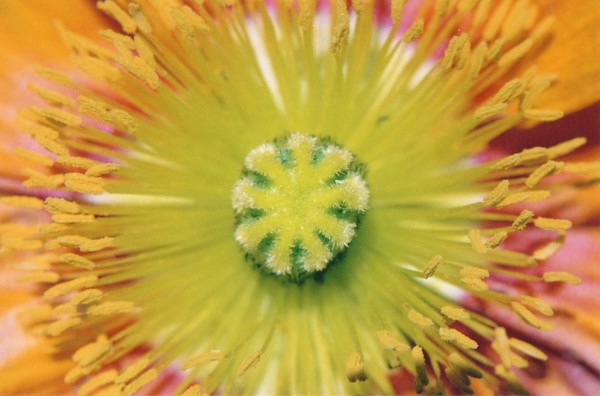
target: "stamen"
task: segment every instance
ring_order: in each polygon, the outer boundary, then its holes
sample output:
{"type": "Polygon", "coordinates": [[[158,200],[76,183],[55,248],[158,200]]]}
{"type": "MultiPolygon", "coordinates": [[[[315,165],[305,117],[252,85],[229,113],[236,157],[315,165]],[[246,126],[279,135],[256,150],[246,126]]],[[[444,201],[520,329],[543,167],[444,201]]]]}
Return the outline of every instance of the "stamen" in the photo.
{"type": "Polygon", "coordinates": [[[548,283],[557,282],[563,282],[571,284],[576,285],[581,283],[581,279],[576,276],[566,272],[560,271],[551,271],[543,274],[543,280],[548,283]]]}
{"type": "Polygon", "coordinates": [[[199,364],[206,362],[211,362],[221,360],[224,356],[222,352],[218,350],[213,351],[204,352],[187,359],[183,362],[181,366],[182,370],[185,370],[193,367],[199,364]]]}
{"type": "Polygon", "coordinates": [[[244,359],[240,365],[239,366],[237,372],[237,376],[240,377],[245,374],[248,369],[256,367],[260,360],[260,358],[262,354],[262,350],[259,350],[252,353],[244,359]]]}
{"type": "Polygon", "coordinates": [[[117,371],[113,369],[107,370],[94,376],[79,388],[78,395],[82,396],[86,396],[92,394],[107,385],[112,384],[117,376],[117,371]]]}
{"type": "Polygon", "coordinates": [[[430,278],[434,273],[438,266],[442,263],[443,259],[444,258],[440,255],[436,255],[428,262],[423,271],[423,274],[425,278],[430,278]]]}
{"type": "Polygon", "coordinates": [[[452,320],[462,321],[470,319],[470,314],[462,308],[450,306],[443,306],[441,309],[441,313],[447,317],[452,320]]]}
{"type": "Polygon", "coordinates": [[[415,324],[423,328],[432,326],[434,324],[433,321],[429,318],[416,311],[411,309],[408,313],[407,316],[408,319],[415,324]]]}
{"type": "Polygon", "coordinates": [[[365,370],[363,358],[359,352],[353,352],[350,356],[347,361],[346,368],[346,376],[350,382],[365,381],[367,378],[365,370]]]}
{"type": "Polygon", "coordinates": [[[69,293],[80,289],[94,286],[98,281],[98,277],[94,275],[88,275],[76,278],[72,280],[60,283],[46,290],[43,296],[46,300],[52,299],[69,293]]]}
{"type": "Polygon", "coordinates": [[[115,378],[114,382],[117,384],[125,384],[129,382],[133,379],[137,377],[150,363],[149,359],[145,357],[139,359],[124,370],[119,376],[115,378]]]}
{"type": "Polygon", "coordinates": [[[79,349],[73,354],[72,358],[74,362],[83,367],[90,366],[108,353],[112,349],[112,345],[108,338],[104,335],[99,335],[95,341],[79,349]]]}
{"type": "Polygon", "coordinates": [[[538,318],[525,307],[521,304],[517,302],[511,302],[511,306],[514,311],[526,322],[534,327],[544,330],[549,331],[554,327],[550,323],[543,321],[538,318]]]}
{"type": "Polygon", "coordinates": [[[71,253],[67,253],[61,256],[62,261],[73,266],[85,269],[92,269],[96,266],[94,262],[81,256],[71,253]]]}
{"type": "Polygon", "coordinates": [[[123,389],[123,396],[130,396],[140,389],[145,385],[149,383],[158,377],[158,371],[153,368],[145,372],[130,383],[123,389]]]}
{"type": "Polygon", "coordinates": [[[96,305],[90,307],[87,311],[90,315],[106,315],[119,314],[130,313],[134,311],[135,307],[135,303],[128,301],[109,301],[111,302],[106,302],[96,305]]]}
{"type": "Polygon", "coordinates": [[[126,33],[132,34],[137,31],[137,24],[118,4],[111,0],[107,0],[103,1],[98,1],[96,4],[98,8],[114,18],[121,26],[126,33]]]}
{"type": "Polygon", "coordinates": [[[0,204],[10,206],[33,209],[39,209],[43,208],[43,202],[40,198],[25,196],[4,196],[0,198],[0,204]]]}
{"type": "Polygon", "coordinates": [[[439,330],[439,334],[442,339],[454,343],[458,346],[462,348],[469,349],[477,349],[478,347],[477,342],[468,337],[456,329],[441,327],[439,330]]]}
{"type": "Polygon", "coordinates": [[[568,220],[564,219],[555,219],[549,218],[539,217],[534,220],[534,225],[538,228],[551,231],[563,232],[567,230],[572,227],[572,222],[568,220]]]}
{"type": "Polygon", "coordinates": [[[384,348],[388,350],[392,350],[401,353],[408,351],[411,348],[406,344],[397,340],[388,330],[377,331],[377,335],[384,348]]]}
{"type": "Polygon", "coordinates": [[[65,176],[65,186],[74,191],[86,194],[96,195],[104,193],[104,189],[105,183],[104,179],[97,177],[87,176],[83,174],[79,173],[66,173],[65,176]]]}
{"type": "Polygon", "coordinates": [[[526,209],[522,211],[521,212],[511,225],[514,230],[520,231],[524,230],[526,226],[531,220],[535,214],[531,211],[526,209]]]}

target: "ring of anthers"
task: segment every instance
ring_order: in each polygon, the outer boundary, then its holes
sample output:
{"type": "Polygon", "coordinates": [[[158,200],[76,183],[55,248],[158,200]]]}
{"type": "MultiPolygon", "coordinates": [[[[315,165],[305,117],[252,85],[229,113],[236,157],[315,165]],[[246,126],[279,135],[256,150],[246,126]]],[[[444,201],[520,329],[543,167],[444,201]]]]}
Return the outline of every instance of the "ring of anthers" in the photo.
{"type": "Polygon", "coordinates": [[[246,156],[242,176],[233,186],[232,203],[236,218],[235,238],[248,258],[261,270],[298,283],[323,271],[345,251],[356,234],[360,218],[368,208],[370,193],[363,175],[364,168],[349,151],[325,139],[294,133],[284,138],[256,147],[246,156]]]}

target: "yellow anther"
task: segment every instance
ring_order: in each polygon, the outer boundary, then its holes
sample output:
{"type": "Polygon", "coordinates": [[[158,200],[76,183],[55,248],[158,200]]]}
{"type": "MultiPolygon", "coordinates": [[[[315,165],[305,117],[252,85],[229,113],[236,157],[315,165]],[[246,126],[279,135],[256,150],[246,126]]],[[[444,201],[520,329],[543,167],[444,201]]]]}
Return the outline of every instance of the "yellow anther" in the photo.
{"type": "MultiPolygon", "coordinates": [[[[127,133],[134,133],[137,129],[137,121],[130,113],[124,110],[113,108],[107,104],[97,100],[82,95],[77,98],[79,105],[77,110],[81,113],[90,115],[127,133]]],[[[94,165],[102,165],[97,163],[94,165]]]]}
{"type": "Polygon", "coordinates": [[[17,314],[17,319],[23,327],[27,327],[44,322],[51,320],[54,314],[52,306],[49,304],[40,304],[28,307],[19,310],[17,314]]]}
{"type": "Polygon", "coordinates": [[[62,335],[65,332],[83,323],[82,319],[78,317],[73,317],[53,322],[43,329],[43,334],[48,336],[55,337],[62,335]]]}
{"type": "Polygon", "coordinates": [[[129,313],[133,312],[135,308],[135,303],[128,301],[117,301],[115,302],[112,301],[108,302],[104,302],[97,305],[90,306],[87,311],[88,314],[93,315],[105,315],[120,314],[129,313]]]}
{"type": "Polygon", "coordinates": [[[190,386],[181,393],[180,396],[208,396],[208,394],[204,393],[202,393],[202,389],[201,385],[197,384],[196,385],[192,385],[190,386]]]}
{"type": "Polygon", "coordinates": [[[158,377],[158,371],[153,368],[142,374],[123,388],[123,396],[130,396],[140,389],[145,385],[149,383],[158,377]]]}
{"type": "Polygon", "coordinates": [[[61,256],[62,261],[70,265],[80,268],[86,269],[90,269],[94,268],[95,264],[94,262],[81,256],[71,253],[67,253],[61,256]]]}
{"type": "Polygon", "coordinates": [[[586,144],[586,138],[578,137],[558,144],[547,149],[548,153],[548,159],[554,159],[566,155],[574,151],[582,146],[586,144]]]}
{"type": "Polygon", "coordinates": [[[477,253],[484,254],[487,252],[487,249],[483,242],[481,238],[481,231],[477,229],[471,229],[473,230],[469,230],[468,235],[469,240],[471,244],[471,246],[477,253]]]}
{"type": "Polygon", "coordinates": [[[114,18],[121,26],[125,32],[131,34],[136,32],[137,28],[137,24],[118,4],[111,0],[106,0],[104,1],[98,1],[96,4],[98,8],[106,13],[110,16],[114,18]]]}
{"type": "Polygon", "coordinates": [[[131,2],[128,5],[128,11],[130,15],[137,25],[139,30],[146,34],[150,34],[152,31],[150,24],[140,8],[139,4],[131,2]]]}
{"type": "Polygon", "coordinates": [[[44,67],[38,66],[34,66],[34,70],[38,75],[47,80],[56,84],[69,88],[74,86],[72,79],[68,76],[58,71],[44,67]]]}
{"type": "Polygon", "coordinates": [[[460,274],[461,276],[467,278],[474,278],[483,279],[489,277],[489,272],[487,269],[476,267],[470,266],[466,266],[462,268],[461,267],[460,274]]]}
{"type": "Polygon", "coordinates": [[[522,42],[516,46],[512,48],[503,55],[501,57],[498,61],[498,66],[502,68],[511,66],[513,64],[530,51],[533,44],[533,40],[527,39],[522,42]]]}
{"type": "Polygon", "coordinates": [[[511,337],[508,341],[511,347],[515,348],[523,353],[536,359],[547,361],[548,357],[544,352],[530,344],[522,340],[511,337]]]}
{"type": "Polygon", "coordinates": [[[566,164],[565,169],[567,172],[583,174],[588,173],[596,173],[600,172],[600,162],[579,162],[575,163],[570,163],[566,164]]]}
{"type": "Polygon", "coordinates": [[[108,81],[115,82],[121,78],[121,71],[104,60],[89,56],[77,56],[72,58],[72,62],[77,68],[95,78],[108,81]]]}
{"type": "Polygon", "coordinates": [[[522,211],[512,224],[512,228],[518,231],[525,229],[526,225],[530,222],[534,215],[533,211],[527,210],[526,209],[522,211]]]}
{"type": "Polygon", "coordinates": [[[346,376],[350,382],[365,381],[367,378],[363,359],[360,353],[355,351],[349,357],[346,364],[346,376]]]}
{"type": "Polygon", "coordinates": [[[60,283],[46,290],[43,296],[46,299],[50,299],[61,296],[80,289],[94,286],[98,281],[98,277],[94,275],[87,275],[78,277],[72,280],[60,283]]]}
{"type": "Polygon", "coordinates": [[[551,271],[543,274],[543,280],[548,283],[559,282],[564,282],[569,284],[576,285],[581,283],[581,279],[576,276],[571,274],[567,272],[559,271],[551,271]]]}
{"type": "Polygon", "coordinates": [[[45,201],[45,205],[47,210],[52,213],[61,213],[76,214],[80,213],[80,209],[79,205],[75,202],[66,200],[61,198],[48,197],[45,201]]]}
{"type": "Polygon", "coordinates": [[[484,40],[489,41],[498,36],[501,27],[510,9],[511,4],[513,0],[497,0],[495,2],[493,12],[491,12],[489,18],[484,27],[483,36],[484,40]]]}
{"type": "Polygon", "coordinates": [[[335,0],[334,4],[332,4],[333,9],[332,11],[334,19],[333,24],[333,29],[331,35],[329,49],[332,54],[336,55],[340,54],[342,50],[345,46],[349,35],[349,17],[346,2],[342,0],[335,0]]]}
{"type": "Polygon", "coordinates": [[[112,348],[112,344],[106,335],[101,334],[97,337],[96,341],[86,345],[78,349],[72,356],[72,360],[80,366],[84,367],[92,365],[103,357],[110,352],[112,348]]]}
{"type": "Polygon", "coordinates": [[[205,33],[210,30],[208,25],[204,19],[187,6],[172,9],[171,15],[176,26],[179,30],[187,39],[194,40],[196,37],[196,32],[201,32],[205,33]]]}
{"type": "Polygon", "coordinates": [[[62,165],[64,165],[82,169],[88,169],[99,163],[96,161],[88,158],[68,155],[60,155],[56,157],[56,162],[62,165]]]}
{"type": "Polygon", "coordinates": [[[124,384],[129,382],[133,379],[137,377],[141,372],[149,366],[150,362],[151,361],[147,358],[144,357],[139,359],[132,364],[127,367],[119,376],[115,378],[114,382],[117,384],[124,384]]]}
{"type": "Polygon", "coordinates": [[[533,31],[529,35],[530,38],[536,42],[548,35],[556,21],[556,15],[549,15],[544,18],[541,22],[537,23],[533,31]]]}
{"type": "Polygon", "coordinates": [[[253,352],[242,361],[237,370],[237,376],[241,376],[245,374],[248,369],[255,367],[259,363],[262,353],[261,349],[257,351],[253,352]]]}
{"type": "Polygon", "coordinates": [[[411,357],[415,366],[417,373],[415,380],[420,382],[422,384],[427,384],[428,382],[427,372],[425,366],[425,358],[423,349],[419,346],[414,346],[411,351],[411,357]]]}
{"type": "Polygon", "coordinates": [[[43,136],[35,136],[34,138],[39,145],[50,152],[56,154],[60,156],[69,154],[69,150],[62,144],[54,140],[47,138],[43,136]]]}
{"type": "Polygon", "coordinates": [[[568,220],[564,219],[555,219],[549,218],[539,217],[534,220],[534,225],[538,228],[551,231],[564,232],[572,227],[572,222],[568,220]]]}
{"type": "Polygon", "coordinates": [[[471,56],[471,60],[468,73],[468,79],[474,79],[478,77],[482,68],[484,64],[486,55],[488,52],[488,45],[484,42],[480,42],[477,46],[473,52],[473,55],[471,56]]]}
{"type": "Polygon", "coordinates": [[[110,369],[95,375],[91,378],[79,388],[77,394],[81,396],[86,396],[94,393],[105,386],[112,384],[117,376],[117,371],[113,369],[110,369]]]}
{"type": "Polygon", "coordinates": [[[528,188],[532,188],[538,184],[542,179],[559,171],[564,167],[564,163],[552,161],[549,161],[544,164],[538,167],[534,172],[530,174],[525,183],[528,188]]]}
{"type": "Polygon", "coordinates": [[[550,121],[554,121],[563,117],[564,112],[560,110],[548,109],[540,109],[528,108],[523,111],[524,117],[527,119],[532,120],[549,122],[550,121]]]}
{"type": "Polygon", "coordinates": [[[499,246],[504,242],[508,235],[508,233],[504,231],[500,231],[492,235],[492,237],[485,242],[485,247],[490,249],[494,249],[499,246]]]}
{"type": "Polygon", "coordinates": [[[496,94],[491,100],[491,104],[500,103],[504,103],[508,102],[513,99],[519,95],[523,92],[524,86],[523,81],[518,78],[510,81],[504,84],[504,85],[496,94]]]}
{"type": "Polygon", "coordinates": [[[22,275],[18,278],[20,282],[30,282],[51,283],[55,283],[60,280],[60,276],[58,273],[51,271],[36,271],[32,272],[29,272],[22,275]]]}
{"type": "Polygon", "coordinates": [[[478,346],[477,342],[473,340],[456,329],[441,327],[439,330],[439,334],[442,340],[448,341],[453,343],[462,348],[469,349],[476,349],[478,346]]]}
{"type": "Polygon", "coordinates": [[[181,368],[182,370],[186,370],[204,362],[211,362],[218,361],[222,359],[224,355],[220,350],[212,350],[214,351],[205,352],[195,355],[187,359],[182,363],[181,368]]]}
{"type": "Polygon", "coordinates": [[[391,332],[386,330],[382,330],[377,332],[378,339],[386,350],[390,350],[401,353],[409,350],[411,348],[406,343],[399,341],[393,336],[391,332]]]}
{"type": "Polygon", "coordinates": [[[413,323],[423,328],[432,326],[434,324],[433,321],[429,318],[416,311],[411,309],[407,314],[407,318],[413,323]]]}
{"type": "Polygon", "coordinates": [[[523,320],[532,326],[538,328],[542,330],[551,330],[553,326],[549,323],[539,319],[524,306],[517,302],[511,302],[511,306],[514,312],[518,314],[523,320]]]}
{"type": "Polygon", "coordinates": [[[65,374],[64,381],[68,384],[72,384],[76,382],[82,378],[88,375],[96,368],[94,364],[93,365],[84,367],[80,366],[76,366],[65,374]]]}
{"type": "Polygon", "coordinates": [[[31,109],[37,114],[48,119],[67,126],[80,126],[83,120],[79,117],[63,110],[56,108],[42,108],[34,106],[31,109]]]}
{"type": "Polygon", "coordinates": [[[553,316],[553,310],[551,306],[545,301],[539,298],[534,297],[530,296],[519,296],[519,301],[523,304],[531,308],[532,308],[546,316],[553,316]]]}
{"type": "Polygon", "coordinates": [[[561,232],[556,239],[548,243],[537,249],[533,253],[533,257],[537,260],[545,260],[554,254],[563,246],[565,239],[565,233],[561,232]]]}
{"type": "Polygon", "coordinates": [[[435,272],[438,266],[442,263],[443,259],[444,258],[440,255],[436,255],[428,262],[423,270],[423,274],[425,278],[428,278],[432,276],[435,272]]]}
{"type": "Polygon", "coordinates": [[[497,115],[507,108],[507,103],[502,103],[491,104],[482,106],[475,110],[473,114],[474,118],[481,121],[497,115]]]}
{"type": "Polygon", "coordinates": [[[113,238],[107,237],[96,239],[92,239],[84,237],[77,235],[67,235],[56,238],[56,241],[58,244],[66,247],[77,247],[80,251],[85,252],[92,252],[101,250],[108,247],[112,246],[113,242],[113,238]]]}
{"type": "Polygon", "coordinates": [[[56,213],[51,216],[52,220],[56,223],[63,224],[72,224],[89,223],[94,221],[95,217],[90,214],[74,214],[56,213]]]}
{"type": "Polygon", "coordinates": [[[483,202],[484,206],[494,206],[500,202],[505,198],[508,193],[510,184],[508,180],[502,180],[493,190],[488,193],[483,202]]]}
{"type": "Polygon", "coordinates": [[[398,25],[400,22],[402,18],[404,7],[404,6],[408,0],[392,0],[391,3],[391,17],[394,25],[398,25]]]}
{"type": "Polygon", "coordinates": [[[36,164],[49,167],[53,165],[53,160],[49,157],[47,155],[36,152],[29,150],[24,149],[20,147],[16,147],[14,150],[14,153],[25,159],[30,161],[36,164]]]}
{"type": "Polygon", "coordinates": [[[86,305],[97,302],[102,298],[103,294],[102,290],[96,289],[86,289],[76,294],[69,302],[73,306],[86,305]]]}
{"type": "Polygon", "coordinates": [[[91,194],[95,195],[105,193],[104,189],[105,183],[104,179],[97,177],[87,176],[83,174],[79,173],[67,173],[65,176],[65,186],[74,191],[86,194],[91,194]]]}
{"type": "Polygon", "coordinates": [[[458,307],[448,306],[443,306],[441,309],[441,313],[445,316],[452,320],[456,320],[461,321],[470,319],[470,315],[467,311],[463,309],[458,307]]]}
{"type": "Polygon", "coordinates": [[[547,199],[550,195],[550,192],[545,190],[534,190],[530,191],[514,193],[509,195],[504,199],[495,206],[500,208],[524,202],[535,202],[547,199]]]}
{"type": "Polygon", "coordinates": [[[450,8],[451,2],[450,4],[450,0],[438,0],[436,3],[435,10],[436,16],[441,18],[445,16],[448,12],[450,8]]]}
{"type": "Polygon", "coordinates": [[[452,68],[458,49],[460,40],[459,36],[453,36],[450,40],[446,49],[444,53],[444,56],[442,60],[442,69],[445,70],[452,68]]]}
{"type": "Polygon", "coordinates": [[[0,204],[4,205],[24,208],[33,209],[39,209],[43,208],[43,201],[37,197],[21,196],[5,196],[0,198],[0,204]]]}
{"type": "Polygon", "coordinates": [[[49,104],[54,105],[72,107],[74,106],[74,100],[71,98],[58,92],[40,87],[34,84],[28,84],[27,87],[38,96],[49,104]]]}
{"type": "Polygon", "coordinates": [[[472,289],[476,291],[485,291],[489,290],[489,286],[483,280],[479,278],[474,278],[464,277],[460,279],[460,282],[464,284],[472,289]]]}
{"type": "Polygon", "coordinates": [[[424,28],[424,20],[422,19],[418,19],[413,23],[405,33],[402,39],[404,42],[409,43],[415,40],[420,37],[420,36],[423,32],[424,28]]]}
{"type": "Polygon", "coordinates": [[[86,171],[85,174],[86,176],[95,177],[101,176],[110,173],[114,172],[120,169],[120,165],[112,163],[102,163],[93,166],[86,171]]]}

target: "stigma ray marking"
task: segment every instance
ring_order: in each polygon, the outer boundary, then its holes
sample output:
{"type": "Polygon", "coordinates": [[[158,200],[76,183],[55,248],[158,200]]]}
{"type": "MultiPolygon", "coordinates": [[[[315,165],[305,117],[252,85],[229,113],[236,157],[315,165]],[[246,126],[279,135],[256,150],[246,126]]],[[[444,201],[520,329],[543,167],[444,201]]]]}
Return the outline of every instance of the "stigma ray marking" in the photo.
{"type": "Polygon", "coordinates": [[[340,147],[315,137],[295,133],[278,142],[264,144],[250,151],[245,160],[245,167],[242,178],[233,186],[232,203],[238,222],[234,237],[244,250],[257,265],[270,273],[286,277],[290,280],[298,282],[316,272],[324,270],[335,257],[347,248],[356,233],[359,217],[368,207],[369,191],[352,154],[340,147]]]}

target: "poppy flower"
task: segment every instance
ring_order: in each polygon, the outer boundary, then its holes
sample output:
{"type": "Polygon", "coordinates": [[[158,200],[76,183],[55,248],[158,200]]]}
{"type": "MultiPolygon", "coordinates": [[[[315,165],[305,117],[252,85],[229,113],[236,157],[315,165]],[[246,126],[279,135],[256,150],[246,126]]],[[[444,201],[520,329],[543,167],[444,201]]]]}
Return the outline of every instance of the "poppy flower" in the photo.
{"type": "Polygon", "coordinates": [[[599,14],[591,0],[569,7],[557,1],[390,1],[123,1],[105,0],[93,5],[81,2],[66,12],[63,4],[7,3],[6,45],[12,55],[2,66],[10,94],[2,103],[6,116],[15,115],[15,127],[3,131],[1,236],[4,287],[2,313],[3,348],[1,392],[156,393],[246,393],[297,394],[520,391],[545,389],[544,375],[568,366],[583,379],[578,385],[563,380],[563,389],[598,386],[598,365],[585,349],[598,340],[598,325],[577,303],[598,304],[588,291],[596,272],[583,264],[597,261],[597,213],[593,205],[598,174],[593,134],[586,162],[574,156],[587,139],[567,134],[561,140],[520,147],[497,140],[508,131],[543,130],[544,124],[597,101],[598,63],[576,64],[583,55],[593,59],[599,14]],[[55,28],[71,53],[65,54],[52,39],[37,49],[40,34],[52,37],[46,10],[64,19],[55,28]],[[574,339],[561,344],[557,337],[571,331],[574,339]],[[30,24],[40,33],[22,34],[30,24]],[[41,64],[28,71],[23,66],[31,62],[41,64]],[[100,29],[98,41],[88,32],[100,29]],[[24,87],[38,98],[26,98],[24,87]]]}

